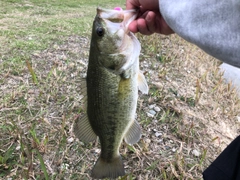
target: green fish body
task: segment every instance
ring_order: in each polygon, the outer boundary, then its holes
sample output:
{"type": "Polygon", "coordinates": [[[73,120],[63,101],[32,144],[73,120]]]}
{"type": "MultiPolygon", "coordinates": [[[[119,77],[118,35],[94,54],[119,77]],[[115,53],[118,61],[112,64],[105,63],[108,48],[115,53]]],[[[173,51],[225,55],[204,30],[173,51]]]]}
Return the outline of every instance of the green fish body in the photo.
{"type": "Polygon", "coordinates": [[[144,93],[148,93],[148,87],[145,78],[139,71],[139,64],[140,44],[136,37],[127,29],[128,24],[136,17],[136,10],[119,11],[115,10],[107,10],[98,8],[96,17],[93,23],[92,35],[89,59],[86,82],[87,88],[87,103],[86,107],[87,115],[82,118],[76,120],[74,128],[75,135],[83,142],[88,142],[94,140],[98,135],[101,146],[101,153],[99,158],[93,168],[91,176],[98,179],[105,178],[114,178],[125,175],[122,159],[118,151],[123,139],[129,144],[133,144],[139,141],[141,134],[141,128],[135,119],[135,115],[137,106],[138,88],[144,93]]]}

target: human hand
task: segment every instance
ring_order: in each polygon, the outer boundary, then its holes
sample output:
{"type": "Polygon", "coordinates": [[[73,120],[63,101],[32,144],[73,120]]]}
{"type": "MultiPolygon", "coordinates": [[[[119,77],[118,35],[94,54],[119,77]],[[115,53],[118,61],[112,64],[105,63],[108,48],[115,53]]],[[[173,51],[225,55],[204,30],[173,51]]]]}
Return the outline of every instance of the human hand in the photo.
{"type": "Polygon", "coordinates": [[[174,33],[173,31],[167,24],[163,18],[159,10],[159,1],[157,0],[126,0],[126,9],[138,9],[139,11],[138,17],[131,23],[129,25],[128,29],[134,33],[139,32],[145,35],[150,35],[154,33],[159,33],[167,35],[174,33]]]}

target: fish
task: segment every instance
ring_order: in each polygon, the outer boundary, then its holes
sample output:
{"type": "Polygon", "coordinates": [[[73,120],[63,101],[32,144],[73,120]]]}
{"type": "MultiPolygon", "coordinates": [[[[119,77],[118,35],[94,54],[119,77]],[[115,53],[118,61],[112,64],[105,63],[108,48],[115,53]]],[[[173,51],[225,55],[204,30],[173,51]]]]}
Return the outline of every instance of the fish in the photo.
{"type": "Polygon", "coordinates": [[[130,145],[137,143],[141,137],[141,128],[138,122],[135,120],[138,96],[138,90],[147,95],[149,89],[145,78],[143,74],[139,69],[139,58],[141,47],[140,43],[134,34],[128,30],[128,26],[137,16],[137,10],[111,10],[98,7],[96,16],[93,22],[90,49],[86,80],[86,89],[86,104],[86,113],[81,117],[76,119],[73,129],[75,136],[81,141],[85,143],[93,141],[98,137],[100,142],[101,148],[100,155],[91,172],[91,177],[96,179],[111,178],[116,178],[125,175],[124,165],[120,154],[119,149],[123,140],[130,145]]]}

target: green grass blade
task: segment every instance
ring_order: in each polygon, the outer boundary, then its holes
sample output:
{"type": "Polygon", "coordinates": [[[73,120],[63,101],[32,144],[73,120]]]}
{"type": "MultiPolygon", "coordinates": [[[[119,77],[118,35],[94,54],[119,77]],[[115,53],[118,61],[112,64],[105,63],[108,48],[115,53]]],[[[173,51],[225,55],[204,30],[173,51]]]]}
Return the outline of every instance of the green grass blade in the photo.
{"type": "Polygon", "coordinates": [[[45,164],[41,155],[37,149],[36,150],[37,154],[40,161],[41,168],[44,173],[44,176],[46,180],[49,180],[49,178],[47,170],[45,164]]]}
{"type": "Polygon", "coordinates": [[[31,65],[27,59],[26,61],[27,67],[32,77],[33,82],[36,84],[38,84],[38,81],[35,73],[31,65]]]}

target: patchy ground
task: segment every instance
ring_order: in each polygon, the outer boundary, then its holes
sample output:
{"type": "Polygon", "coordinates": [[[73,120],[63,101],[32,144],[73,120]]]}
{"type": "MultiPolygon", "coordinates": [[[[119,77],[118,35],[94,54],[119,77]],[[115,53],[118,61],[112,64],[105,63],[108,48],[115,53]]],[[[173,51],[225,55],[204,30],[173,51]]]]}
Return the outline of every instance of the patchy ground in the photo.
{"type": "MultiPolygon", "coordinates": [[[[100,148],[99,143],[84,144],[76,139],[72,132],[72,126],[75,118],[81,113],[82,97],[80,93],[81,85],[81,77],[85,76],[89,52],[90,34],[91,22],[86,22],[85,28],[80,33],[75,30],[79,27],[78,19],[81,14],[80,11],[85,7],[71,1],[71,6],[48,4],[47,8],[41,4],[35,4],[31,1],[21,1],[20,5],[6,3],[11,11],[1,15],[0,24],[1,41],[0,62],[0,178],[5,179],[90,179],[89,174],[91,169],[99,154],[100,148]],[[15,25],[9,25],[7,21],[15,22],[21,4],[26,18],[26,23],[19,22],[20,29],[13,29],[15,25]],[[33,27],[36,22],[40,23],[35,26],[43,25],[46,29],[40,29],[33,27]],[[33,12],[40,12],[29,16],[33,12]]],[[[121,150],[127,173],[122,179],[202,179],[201,173],[240,132],[240,102],[234,90],[228,84],[224,84],[218,69],[220,62],[207,55],[196,47],[186,42],[175,35],[166,37],[157,35],[149,36],[137,35],[142,45],[142,53],[140,57],[140,66],[146,77],[150,87],[150,95],[140,95],[138,104],[137,117],[143,129],[143,136],[139,143],[133,146],[129,146],[123,143],[121,150]]],[[[94,10],[95,5],[89,5],[89,9],[94,10]]],[[[87,18],[91,19],[90,13],[87,18]]]]}

